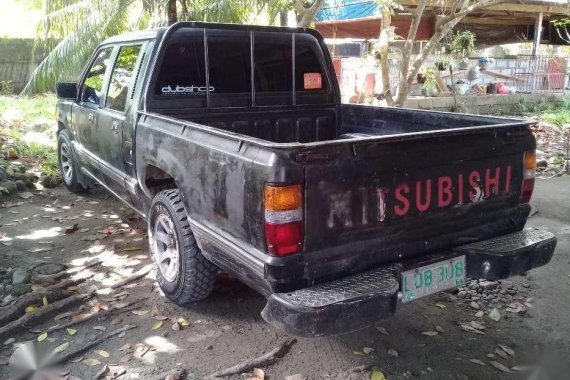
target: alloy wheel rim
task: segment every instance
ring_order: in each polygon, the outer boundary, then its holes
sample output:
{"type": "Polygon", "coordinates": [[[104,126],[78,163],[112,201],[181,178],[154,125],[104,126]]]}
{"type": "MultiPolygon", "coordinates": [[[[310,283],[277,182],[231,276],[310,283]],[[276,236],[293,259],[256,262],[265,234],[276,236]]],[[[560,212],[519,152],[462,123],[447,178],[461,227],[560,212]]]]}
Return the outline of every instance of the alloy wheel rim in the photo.
{"type": "Polygon", "coordinates": [[[62,174],[66,183],[70,183],[71,181],[73,170],[73,166],[70,152],[67,144],[63,143],[60,148],[60,160],[61,164],[62,174]]]}
{"type": "Polygon", "coordinates": [[[153,235],[154,243],[155,260],[162,276],[169,282],[173,282],[177,279],[179,267],[179,248],[173,224],[169,216],[161,213],[157,218],[154,225],[154,231],[153,235]]]}

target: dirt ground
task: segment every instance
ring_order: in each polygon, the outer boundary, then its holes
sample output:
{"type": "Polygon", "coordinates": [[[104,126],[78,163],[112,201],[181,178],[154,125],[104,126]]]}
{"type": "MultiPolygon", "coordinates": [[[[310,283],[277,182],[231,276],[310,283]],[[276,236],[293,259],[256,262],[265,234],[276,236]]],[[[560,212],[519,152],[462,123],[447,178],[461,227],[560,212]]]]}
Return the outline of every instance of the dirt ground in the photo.
{"type": "MultiPolygon", "coordinates": [[[[62,263],[75,268],[94,258],[102,259],[102,264],[82,271],[89,279],[77,291],[96,291],[96,297],[90,303],[71,309],[79,313],[92,310],[93,304],[103,308],[122,302],[142,301],[134,311],[119,312],[107,318],[95,318],[72,327],[78,331],[72,337],[65,331],[50,332],[45,340],[36,343],[50,351],[68,341],[67,353],[126,324],[135,324],[137,328],[109,339],[79,357],[83,361],[63,366],[75,377],[91,379],[107,364],[118,363],[127,370],[119,379],[152,379],[165,371],[178,367],[188,369],[191,378],[201,378],[215,371],[261,355],[276,346],[288,336],[262,321],[260,314],[265,298],[235,280],[221,274],[215,292],[206,300],[186,307],[179,307],[167,301],[157,288],[151,274],[143,279],[113,290],[108,287],[149,265],[145,223],[114,198],[100,189],[80,197],[60,188],[35,192],[33,197],[24,200],[15,195],[5,201],[20,204],[9,208],[0,208],[0,231],[7,235],[0,243],[0,268],[29,268],[40,262],[62,263]],[[177,332],[170,327],[180,316],[190,324],[177,332]],[[135,351],[120,350],[126,344],[131,344],[135,351]],[[65,231],[76,223],[76,232],[65,231]]],[[[439,294],[401,306],[394,317],[377,322],[389,335],[374,327],[341,336],[311,339],[299,339],[289,352],[274,364],[264,368],[268,379],[282,379],[295,373],[309,379],[368,379],[371,372],[346,372],[358,366],[376,367],[389,379],[419,378],[424,379],[512,379],[520,378],[567,379],[570,348],[570,176],[538,181],[533,203],[537,211],[528,222],[529,226],[543,226],[557,234],[559,244],[551,264],[513,279],[514,284],[527,283],[532,306],[526,314],[514,314],[501,311],[501,320],[495,321],[486,316],[477,319],[474,310],[458,305],[449,294],[439,294]],[[509,366],[538,366],[540,372],[506,373],[490,365],[492,359],[509,366]],[[462,331],[458,322],[477,321],[485,326],[484,335],[462,331]],[[489,358],[500,343],[515,350],[514,356],[489,358]],[[426,331],[434,331],[437,325],[440,332],[434,336],[422,335],[426,331]],[[374,350],[365,354],[364,347],[374,350]]],[[[67,321],[50,319],[43,324],[30,326],[28,331],[13,337],[18,341],[35,340],[51,326],[67,321]]],[[[0,342],[0,356],[10,357],[16,346],[0,342]]],[[[10,366],[0,366],[0,378],[7,378],[10,366]]],[[[237,375],[228,378],[244,378],[237,375]]]]}

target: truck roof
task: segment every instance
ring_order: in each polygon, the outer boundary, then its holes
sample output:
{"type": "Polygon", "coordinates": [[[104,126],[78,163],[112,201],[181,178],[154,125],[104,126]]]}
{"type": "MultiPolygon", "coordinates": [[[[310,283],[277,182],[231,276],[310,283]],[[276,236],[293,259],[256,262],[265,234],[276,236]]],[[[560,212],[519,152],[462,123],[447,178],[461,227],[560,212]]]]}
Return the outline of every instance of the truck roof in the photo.
{"type": "Polygon", "coordinates": [[[192,21],[185,21],[171,25],[173,26],[141,30],[129,32],[111,37],[103,41],[102,44],[117,43],[139,40],[150,39],[155,39],[160,37],[170,28],[174,27],[179,28],[183,27],[192,28],[221,29],[235,30],[270,31],[276,32],[283,31],[302,33],[307,33],[315,35],[319,33],[312,29],[306,28],[279,27],[277,26],[264,26],[237,24],[219,23],[196,22],[192,21]]]}

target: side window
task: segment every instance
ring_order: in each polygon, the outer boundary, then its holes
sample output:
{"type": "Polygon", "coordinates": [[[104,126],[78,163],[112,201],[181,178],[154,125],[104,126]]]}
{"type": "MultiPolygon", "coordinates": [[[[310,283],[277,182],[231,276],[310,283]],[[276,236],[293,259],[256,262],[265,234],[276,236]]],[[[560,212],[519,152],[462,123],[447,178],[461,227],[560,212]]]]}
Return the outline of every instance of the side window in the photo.
{"type": "Polygon", "coordinates": [[[141,45],[134,45],[130,46],[122,46],[119,51],[118,57],[112,72],[108,91],[106,99],[106,107],[119,111],[124,111],[126,105],[127,97],[134,81],[134,76],[136,63],[141,50],[141,45]]]}
{"type": "Polygon", "coordinates": [[[154,94],[161,97],[171,96],[192,98],[196,101],[191,103],[191,107],[205,107],[206,97],[206,83],[205,60],[204,39],[203,30],[193,30],[179,35],[173,35],[173,40],[167,47],[161,62],[154,86],[154,94]]]}
{"type": "Polygon", "coordinates": [[[103,84],[107,68],[109,67],[111,54],[113,49],[112,47],[107,47],[100,51],[95,59],[88,72],[85,80],[83,86],[81,99],[82,101],[99,105],[100,100],[103,90],[103,84]]]}
{"type": "Polygon", "coordinates": [[[254,36],[254,68],[256,99],[259,99],[258,93],[272,93],[279,92],[283,94],[278,98],[267,99],[262,103],[256,100],[256,104],[260,105],[281,104],[291,104],[292,100],[292,38],[290,34],[280,33],[267,33],[257,32],[254,36]]]}

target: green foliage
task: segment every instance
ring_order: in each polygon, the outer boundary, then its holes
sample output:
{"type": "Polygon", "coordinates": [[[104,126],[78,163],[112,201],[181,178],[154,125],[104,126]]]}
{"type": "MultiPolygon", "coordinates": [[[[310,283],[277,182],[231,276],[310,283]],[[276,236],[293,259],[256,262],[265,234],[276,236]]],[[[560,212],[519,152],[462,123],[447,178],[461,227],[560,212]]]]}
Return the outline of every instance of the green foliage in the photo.
{"type": "Polygon", "coordinates": [[[0,95],[10,95],[14,94],[14,86],[12,81],[0,81],[0,95]]]}
{"type": "Polygon", "coordinates": [[[437,84],[437,78],[435,70],[430,68],[430,69],[425,70],[425,72],[423,73],[425,80],[422,86],[428,93],[435,91],[437,84]]]}
{"type": "Polygon", "coordinates": [[[452,40],[449,46],[450,51],[456,56],[461,58],[468,57],[474,53],[475,49],[475,42],[476,38],[474,33],[468,30],[458,31],[452,38],[452,40]]]}
{"type": "MultiPolygon", "coordinates": [[[[43,8],[45,13],[38,27],[36,47],[50,52],[34,72],[22,94],[40,93],[52,90],[57,80],[76,80],[89,57],[100,43],[108,37],[129,31],[151,27],[165,26],[166,22],[165,9],[167,2],[163,0],[44,0],[43,8]]],[[[272,20],[281,11],[291,8],[291,3],[285,0],[187,0],[185,8],[181,7],[182,1],[178,6],[179,20],[188,20],[214,22],[241,23],[251,22],[262,9],[266,10],[272,20]]]]}

